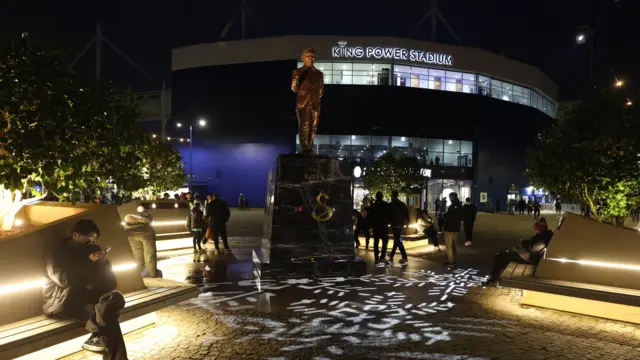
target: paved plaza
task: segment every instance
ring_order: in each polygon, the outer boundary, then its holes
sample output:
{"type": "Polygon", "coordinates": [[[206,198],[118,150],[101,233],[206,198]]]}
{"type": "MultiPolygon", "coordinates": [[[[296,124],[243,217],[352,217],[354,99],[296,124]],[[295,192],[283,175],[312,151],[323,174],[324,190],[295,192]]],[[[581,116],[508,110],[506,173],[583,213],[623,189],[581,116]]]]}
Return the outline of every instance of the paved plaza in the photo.
{"type": "MultiPolygon", "coordinates": [[[[416,248],[408,266],[395,265],[388,268],[370,268],[365,276],[346,278],[340,277],[281,279],[255,282],[251,274],[251,248],[258,245],[262,212],[253,210],[250,214],[234,212],[231,219],[249,221],[255,229],[233,222],[229,228],[242,229],[242,236],[232,240],[233,254],[216,255],[204,254],[195,256],[186,250],[162,254],[159,266],[168,278],[200,283],[202,293],[198,298],[157,312],[158,324],[125,336],[130,359],[445,359],[640,359],[640,326],[538,308],[524,308],[518,305],[520,290],[485,288],[479,284],[487,277],[494,253],[531,234],[532,219],[525,217],[479,214],[474,247],[461,248],[458,269],[443,268],[444,254],[416,248]]],[[[97,354],[80,352],[65,359],[101,359],[97,354]]],[[[372,251],[358,250],[359,255],[372,262],[372,251]]],[[[555,224],[555,216],[548,216],[549,224],[555,224]]]]}

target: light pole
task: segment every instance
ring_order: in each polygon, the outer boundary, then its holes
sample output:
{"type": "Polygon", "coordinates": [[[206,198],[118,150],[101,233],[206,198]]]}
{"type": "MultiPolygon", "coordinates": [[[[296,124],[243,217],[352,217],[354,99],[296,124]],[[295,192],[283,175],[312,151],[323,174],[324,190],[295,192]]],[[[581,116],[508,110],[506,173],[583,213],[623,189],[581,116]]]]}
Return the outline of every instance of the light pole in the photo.
{"type": "Polygon", "coordinates": [[[594,44],[594,37],[595,31],[589,26],[583,26],[579,28],[575,38],[578,45],[582,45],[587,43],[589,55],[589,77],[590,85],[593,86],[593,82],[594,52],[595,51],[594,44]]]}
{"type": "MultiPolygon", "coordinates": [[[[192,187],[193,169],[193,153],[192,149],[193,143],[193,122],[189,126],[189,171],[188,184],[189,192],[193,191],[192,187]]],[[[206,127],[206,119],[199,119],[197,124],[201,127],[206,127]]],[[[182,123],[179,122],[175,124],[178,128],[182,128],[182,123]]]]}

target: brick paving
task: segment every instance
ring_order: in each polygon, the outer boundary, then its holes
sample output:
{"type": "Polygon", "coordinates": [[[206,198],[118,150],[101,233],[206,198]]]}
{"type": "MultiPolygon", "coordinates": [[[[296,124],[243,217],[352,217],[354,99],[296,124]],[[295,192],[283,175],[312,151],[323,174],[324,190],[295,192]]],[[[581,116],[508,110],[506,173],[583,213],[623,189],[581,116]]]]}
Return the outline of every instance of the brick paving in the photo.
{"type": "MultiPolygon", "coordinates": [[[[531,224],[530,219],[482,214],[478,220],[477,246],[461,249],[460,269],[448,270],[439,265],[444,259],[444,254],[427,254],[423,259],[411,258],[409,267],[371,268],[367,276],[350,278],[288,279],[261,282],[260,287],[252,280],[235,279],[204,284],[199,298],[159,311],[156,325],[125,336],[130,359],[435,359],[443,360],[498,359],[640,359],[640,326],[540,308],[522,307],[518,304],[520,290],[487,288],[478,285],[486,275],[493,252],[528,234],[531,224]]],[[[101,359],[100,355],[80,351],[66,360],[101,359]]],[[[240,250],[234,250],[236,265],[249,255],[240,250]]],[[[177,256],[175,263],[193,266],[205,266],[191,261],[180,262],[177,256]]],[[[223,269],[228,274],[235,265],[231,263],[223,269]]],[[[362,256],[370,256],[368,252],[359,251],[362,256]]]]}

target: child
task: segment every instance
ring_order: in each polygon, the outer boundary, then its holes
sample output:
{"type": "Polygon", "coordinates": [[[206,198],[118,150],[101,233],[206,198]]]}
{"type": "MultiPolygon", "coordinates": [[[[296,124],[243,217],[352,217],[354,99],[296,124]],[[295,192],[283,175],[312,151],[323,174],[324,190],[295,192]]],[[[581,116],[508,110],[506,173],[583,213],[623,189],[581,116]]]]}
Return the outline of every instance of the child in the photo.
{"type": "Polygon", "coordinates": [[[206,225],[205,222],[203,213],[201,209],[201,204],[198,202],[194,202],[194,205],[187,217],[186,224],[186,228],[192,233],[193,237],[193,244],[194,252],[200,251],[204,251],[201,246],[202,232],[206,225]]]}

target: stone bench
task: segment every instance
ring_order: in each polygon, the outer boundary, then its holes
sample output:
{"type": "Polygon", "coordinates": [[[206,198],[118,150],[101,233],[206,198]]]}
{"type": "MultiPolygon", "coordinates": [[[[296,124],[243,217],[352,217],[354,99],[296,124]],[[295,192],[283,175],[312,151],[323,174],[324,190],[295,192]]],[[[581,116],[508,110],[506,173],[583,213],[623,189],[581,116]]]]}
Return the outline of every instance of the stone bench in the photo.
{"type": "MultiPolygon", "coordinates": [[[[26,355],[26,359],[50,359],[62,357],[81,350],[81,345],[87,338],[84,324],[70,320],[55,319],[44,316],[39,316],[0,326],[0,353],[3,358],[15,358],[26,355]]],[[[196,286],[183,284],[163,279],[145,279],[146,289],[125,294],[126,305],[120,315],[120,322],[124,334],[155,323],[155,311],[180,303],[198,296],[198,290],[196,286]]]]}
{"type": "Polygon", "coordinates": [[[572,281],[539,278],[535,276],[536,266],[529,264],[520,264],[512,261],[502,273],[499,282],[501,286],[523,290],[523,294],[520,300],[521,304],[553,309],[558,310],[628,322],[640,323],[640,290],[598,285],[572,281]]]}

